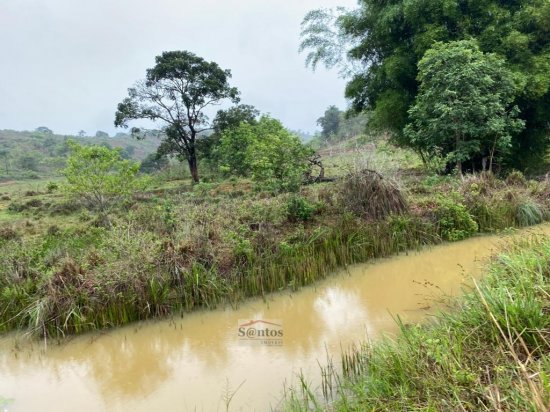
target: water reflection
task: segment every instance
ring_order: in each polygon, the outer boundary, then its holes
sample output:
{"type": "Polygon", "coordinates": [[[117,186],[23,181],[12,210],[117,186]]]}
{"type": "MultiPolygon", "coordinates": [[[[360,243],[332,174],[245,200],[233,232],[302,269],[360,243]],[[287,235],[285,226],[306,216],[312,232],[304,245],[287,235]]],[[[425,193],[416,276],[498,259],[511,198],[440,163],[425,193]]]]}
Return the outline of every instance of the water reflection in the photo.
{"type": "MultiPolygon", "coordinates": [[[[300,370],[312,378],[318,377],[318,362],[326,359],[327,354],[337,360],[340,349],[367,337],[372,338],[397,330],[392,316],[398,315],[406,322],[417,322],[437,309],[439,297],[458,293],[465,279],[476,273],[481,260],[490,254],[500,237],[484,237],[365,265],[353,266],[328,281],[295,294],[283,294],[271,297],[267,302],[260,300],[248,302],[235,311],[230,309],[186,315],[169,321],[140,324],[101,334],[83,336],[60,345],[51,345],[45,350],[42,341],[33,343],[11,336],[0,339],[0,395],[16,400],[9,407],[9,411],[146,411],[225,410],[224,393],[230,394],[241,385],[231,404],[231,410],[266,410],[280,400],[283,381],[292,382],[300,370]],[[245,345],[238,340],[237,327],[239,319],[263,319],[282,319],[284,330],[284,345],[280,347],[254,346],[245,345]]],[[[550,234],[550,225],[538,229],[550,234]]]]}

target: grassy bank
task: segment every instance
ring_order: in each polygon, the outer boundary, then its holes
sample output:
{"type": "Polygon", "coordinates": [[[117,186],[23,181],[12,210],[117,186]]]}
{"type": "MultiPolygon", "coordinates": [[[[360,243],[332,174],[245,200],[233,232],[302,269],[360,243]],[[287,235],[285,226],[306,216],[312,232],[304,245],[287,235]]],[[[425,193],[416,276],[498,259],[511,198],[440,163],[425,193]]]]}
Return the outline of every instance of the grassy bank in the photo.
{"type": "Polygon", "coordinates": [[[153,189],[119,205],[106,216],[99,216],[59,190],[58,184],[45,185],[44,189],[0,194],[0,330],[25,329],[49,336],[56,336],[122,325],[129,322],[228,303],[237,304],[243,299],[289,288],[293,290],[326,277],[337,267],[444,241],[460,240],[479,233],[540,223],[550,217],[550,181],[535,182],[515,173],[503,181],[491,176],[476,176],[465,179],[431,176],[414,169],[391,170],[382,167],[383,173],[396,178],[388,179],[363,167],[351,167],[339,161],[341,179],[336,182],[304,187],[298,194],[270,193],[245,180],[230,180],[194,185],[184,182],[158,181],[153,189]]]}
{"type": "Polygon", "coordinates": [[[430,325],[402,327],[400,336],[394,341],[387,340],[375,343],[343,357],[343,374],[325,377],[324,393],[330,401],[318,399],[307,385],[290,395],[288,410],[386,411],[499,410],[522,411],[547,411],[550,407],[550,239],[546,237],[532,237],[517,242],[499,255],[487,269],[488,275],[456,303],[455,311],[438,315],[430,325]]]}

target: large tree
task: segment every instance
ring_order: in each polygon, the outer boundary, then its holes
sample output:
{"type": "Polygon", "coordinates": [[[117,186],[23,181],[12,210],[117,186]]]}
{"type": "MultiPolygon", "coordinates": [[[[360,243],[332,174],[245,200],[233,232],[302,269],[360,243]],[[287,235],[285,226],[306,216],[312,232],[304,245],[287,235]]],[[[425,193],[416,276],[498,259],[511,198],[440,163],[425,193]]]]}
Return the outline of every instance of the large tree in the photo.
{"type": "Polygon", "coordinates": [[[220,162],[219,153],[216,149],[220,143],[220,140],[223,133],[233,129],[237,129],[243,122],[252,125],[257,124],[257,119],[260,113],[254,106],[242,104],[224,110],[219,110],[216,115],[212,123],[213,133],[197,140],[197,147],[200,158],[205,160],[212,166],[220,162]]]}
{"type": "Polygon", "coordinates": [[[202,133],[211,129],[208,119],[204,112],[207,107],[227,99],[238,103],[238,90],[230,85],[231,72],[220,68],[216,62],[208,62],[192,53],[185,51],[170,51],[156,57],[156,65],[147,71],[145,80],[139,81],[127,91],[129,95],[117,108],[115,126],[127,127],[130,120],[145,119],[163,122],[163,146],[176,151],[181,159],[186,159],[194,182],[199,182],[199,178],[196,145],[197,137],[202,133]]]}
{"type": "Polygon", "coordinates": [[[7,176],[9,173],[9,151],[4,149],[5,150],[0,150],[0,158],[3,158],[4,162],[5,171],[7,176]]]}
{"type": "Polygon", "coordinates": [[[419,153],[431,157],[443,155],[448,164],[454,164],[461,175],[463,162],[481,157],[482,168],[492,170],[494,155],[508,153],[511,144],[512,136],[523,129],[524,121],[516,119],[520,109],[511,105],[518,90],[512,73],[504,67],[504,60],[493,54],[485,54],[480,51],[476,41],[463,41],[436,44],[427,51],[419,63],[419,75],[420,89],[414,105],[409,110],[410,122],[405,128],[405,136],[419,153]]]}
{"type": "Polygon", "coordinates": [[[327,109],[322,117],[317,120],[317,123],[322,129],[321,135],[326,139],[329,139],[337,134],[339,130],[341,117],[341,112],[336,106],[332,105],[327,109]]]}
{"type": "Polygon", "coordinates": [[[515,101],[521,111],[521,118],[526,121],[526,129],[513,140],[508,162],[515,167],[531,166],[541,161],[549,142],[550,84],[550,2],[546,0],[517,0],[513,1],[491,0],[360,0],[358,9],[342,12],[331,20],[326,18],[327,13],[307,14],[305,22],[307,28],[303,32],[303,46],[305,50],[317,51],[318,60],[308,58],[311,64],[324,63],[330,67],[335,65],[334,54],[342,50],[338,47],[329,47],[314,36],[320,36],[335,45],[351,45],[347,50],[349,58],[361,64],[350,76],[346,93],[356,111],[372,110],[371,126],[392,130],[397,141],[408,146],[410,142],[402,132],[409,119],[408,111],[415,101],[420,86],[417,80],[418,63],[436,41],[447,42],[473,38],[477,40],[482,51],[497,54],[505,60],[507,67],[521,77],[521,87],[515,101]],[[332,25],[329,30],[323,27],[328,24],[332,25]],[[341,41],[342,36],[347,37],[345,42],[341,41]]]}

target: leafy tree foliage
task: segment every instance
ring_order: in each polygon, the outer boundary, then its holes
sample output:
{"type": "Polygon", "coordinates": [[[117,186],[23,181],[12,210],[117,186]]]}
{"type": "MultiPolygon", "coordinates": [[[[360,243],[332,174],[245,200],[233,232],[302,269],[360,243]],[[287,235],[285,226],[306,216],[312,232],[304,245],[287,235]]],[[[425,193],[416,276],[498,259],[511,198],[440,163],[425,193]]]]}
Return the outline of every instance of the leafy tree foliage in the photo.
{"type": "Polygon", "coordinates": [[[41,126],[39,127],[34,130],[38,133],[49,135],[52,135],[53,133],[53,131],[47,127],[43,126],[41,126]]]}
{"type": "Polygon", "coordinates": [[[310,149],[306,148],[299,138],[285,129],[281,122],[268,116],[262,116],[256,124],[242,123],[236,128],[230,128],[223,133],[217,150],[221,161],[221,169],[224,173],[252,178],[266,187],[273,190],[294,190],[298,188],[308,167],[308,157],[312,154],[310,149]]]}
{"type": "Polygon", "coordinates": [[[320,63],[329,69],[338,68],[339,72],[342,77],[350,77],[357,71],[358,67],[357,63],[347,54],[348,50],[355,46],[355,39],[347,34],[342,28],[346,20],[353,12],[339,6],[336,10],[324,9],[313,10],[307,13],[303,20],[301,27],[301,36],[302,40],[299,50],[301,52],[307,52],[305,65],[315,70],[320,63]]]}
{"type": "MultiPolygon", "coordinates": [[[[547,121],[550,108],[550,4],[547,0],[517,0],[513,1],[491,0],[390,0],[386,1],[370,0],[360,0],[358,9],[341,12],[335,19],[327,38],[347,36],[348,56],[361,65],[348,82],[346,93],[355,111],[372,110],[371,125],[394,131],[397,142],[410,146],[409,138],[401,132],[409,122],[409,110],[414,103],[419,89],[417,78],[419,62],[436,41],[447,42],[474,38],[478,41],[481,51],[496,54],[503,58],[507,67],[518,77],[521,86],[515,100],[526,123],[524,131],[512,140],[512,146],[508,158],[508,163],[516,168],[541,162],[549,143],[549,126],[547,121]]],[[[314,38],[311,32],[304,32],[303,43],[306,49],[318,53],[319,61],[330,67],[334,64],[333,51],[314,38]]],[[[323,36],[324,29],[321,25],[312,33],[323,36]]],[[[317,24],[323,24],[323,20],[317,20],[317,24]]]]}
{"type": "Polygon", "coordinates": [[[242,123],[255,124],[257,123],[257,119],[261,112],[251,105],[242,104],[225,110],[219,110],[213,122],[214,133],[222,133],[227,130],[237,128],[242,123]]]}
{"type": "Polygon", "coordinates": [[[144,188],[146,181],[136,177],[140,167],[139,163],[122,159],[119,150],[96,145],[82,146],[70,140],[69,145],[71,152],[66,167],[62,172],[67,179],[66,190],[71,195],[84,200],[90,209],[96,209],[101,213],[106,212],[115,202],[128,198],[133,192],[144,188]]]}
{"type": "Polygon", "coordinates": [[[197,142],[197,147],[200,157],[211,164],[218,164],[220,159],[217,156],[216,148],[219,144],[221,137],[223,133],[232,129],[237,129],[241,123],[246,123],[254,126],[260,113],[254,106],[242,104],[230,108],[226,110],[219,110],[216,115],[213,121],[213,131],[210,135],[199,138],[197,142]]]}
{"type": "Polygon", "coordinates": [[[513,134],[521,131],[524,126],[524,121],[516,119],[520,109],[511,106],[518,90],[511,72],[505,68],[503,59],[493,54],[485,54],[480,51],[476,41],[463,41],[436,44],[427,51],[419,63],[419,75],[420,89],[415,103],[409,111],[411,122],[405,127],[405,136],[414,148],[430,157],[441,155],[445,157],[448,163],[456,164],[458,172],[462,173],[462,164],[480,154],[484,159],[482,168],[492,170],[493,160],[495,153],[505,153],[509,151],[513,134]]]}
{"type": "Polygon", "coordinates": [[[156,153],[148,155],[141,163],[140,171],[144,173],[153,173],[159,171],[168,166],[169,162],[168,158],[164,155],[160,155],[156,153]]]}
{"type": "Polygon", "coordinates": [[[335,105],[331,106],[325,111],[324,116],[318,119],[317,123],[322,129],[321,133],[324,138],[328,139],[332,136],[336,135],[339,129],[340,123],[341,112],[335,105]]]}
{"type": "Polygon", "coordinates": [[[216,62],[208,62],[192,53],[185,51],[170,51],[156,57],[156,65],[147,71],[145,80],[137,82],[135,86],[128,90],[129,96],[119,104],[114,125],[127,127],[130,120],[145,119],[164,122],[164,147],[176,151],[181,159],[187,160],[192,177],[195,182],[199,182],[196,142],[201,133],[209,130],[208,119],[204,112],[205,108],[226,99],[238,102],[238,90],[229,85],[230,71],[221,69],[216,62]]]}
{"type": "Polygon", "coordinates": [[[5,171],[6,175],[10,174],[9,173],[9,151],[7,150],[0,150],[0,158],[4,159],[3,160],[3,164],[5,171]]]}
{"type": "Polygon", "coordinates": [[[29,171],[38,171],[38,162],[35,156],[34,156],[30,154],[26,154],[24,155],[23,155],[18,159],[19,167],[24,170],[29,171]]]}
{"type": "Polygon", "coordinates": [[[109,134],[106,132],[99,130],[95,133],[95,137],[100,138],[109,138],[109,134]]]}

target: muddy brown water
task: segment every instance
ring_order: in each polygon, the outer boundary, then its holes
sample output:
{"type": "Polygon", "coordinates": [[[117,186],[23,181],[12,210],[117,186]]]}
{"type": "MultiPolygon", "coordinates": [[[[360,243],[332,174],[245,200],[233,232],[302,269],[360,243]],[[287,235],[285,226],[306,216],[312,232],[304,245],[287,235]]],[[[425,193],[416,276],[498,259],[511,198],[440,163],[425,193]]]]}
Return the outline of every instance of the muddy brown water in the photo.
{"type": "MultiPolygon", "coordinates": [[[[0,338],[0,410],[15,411],[226,411],[226,397],[234,395],[229,405],[231,411],[263,411],[281,407],[283,387],[298,383],[297,374],[302,372],[316,388],[319,384],[319,362],[324,365],[328,356],[337,361],[342,350],[355,343],[398,331],[394,318],[397,314],[405,322],[421,322],[444,306],[445,297],[458,295],[472,278],[480,275],[483,262],[509,240],[510,236],[497,235],[473,238],[459,243],[442,245],[396,257],[349,267],[327,280],[295,293],[283,293],[270,296],[267,300],[250,300],[235,310],[230,308],[193,313],[171,320],[141,323],[103,333],[91,334],[71,339],[60,344],[31,341],[20,336],[9,335],[0,338]],[[281,347],[250,343],[239,338],[239,323],[245,320],[267,320],[282,324],[283,340],[281,347]]],[[[550,225],[543,225],[514,235],[524,236],[531,232],[550,235],[550,225]]],[[[281,328],[268,324],[257,324],[261,327],[281,328]]]]}

